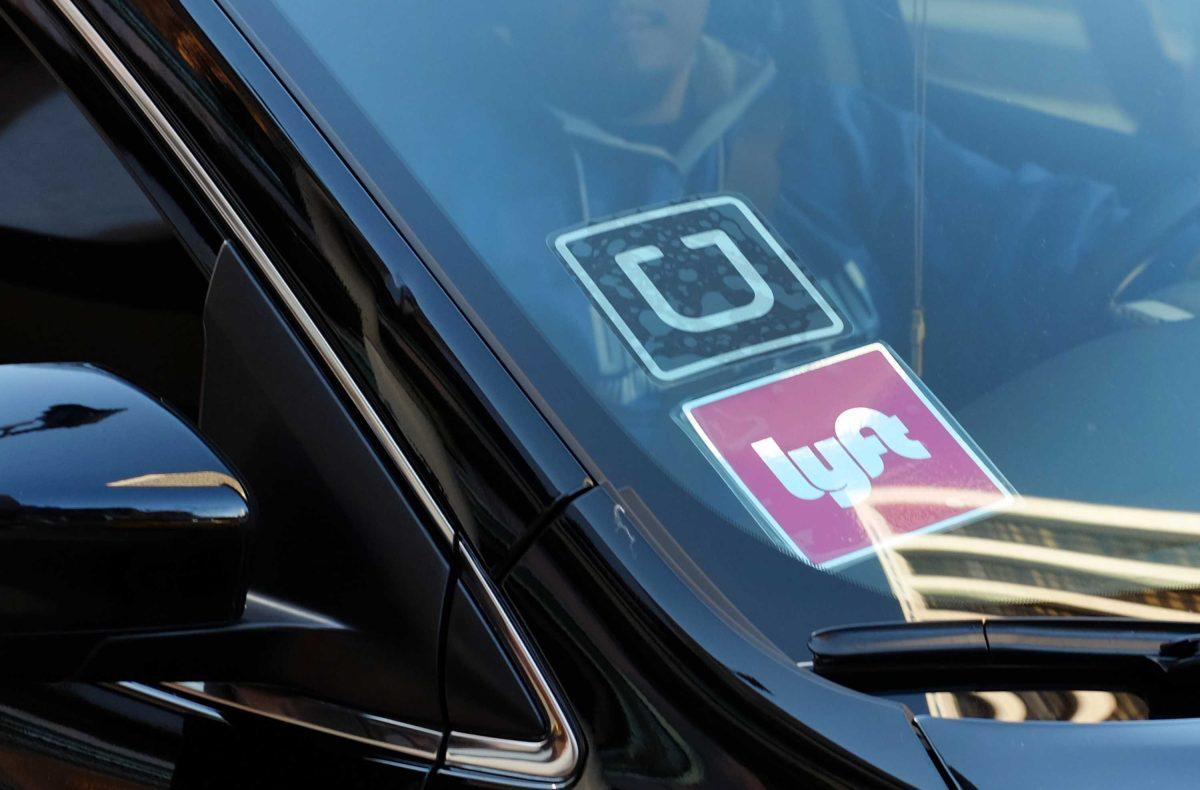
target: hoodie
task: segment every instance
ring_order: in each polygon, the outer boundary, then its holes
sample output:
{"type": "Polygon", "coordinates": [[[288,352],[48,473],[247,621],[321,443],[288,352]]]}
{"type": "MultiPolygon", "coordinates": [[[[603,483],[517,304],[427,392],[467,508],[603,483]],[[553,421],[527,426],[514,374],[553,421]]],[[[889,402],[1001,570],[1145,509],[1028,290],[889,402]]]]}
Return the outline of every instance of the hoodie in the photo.
{"type": "MultiPolygon", "coordinates": [[[[772,63],[750,60],[707,36],[697,50],[685,111],[687,130],[673,135],[603,124],[580,113],[543,105],[535,114],[477,106],[455,122],[457,138],[441,136],[435,149],[407,157],[412,167],[561,357],[616,410],[662,412],[661,398],[646,395],[662,385],[647,376],[546,243],[569,228],[679,200],[725,192],[739,195],[750,204],[850,321],[853,345],[882,339],[906,353],[914,301],[914,198],[919,174],[924,173],[924,305],[928,329],[925,378],[946,401],[959,402],[1010,374],[1100,331],[1115,281],[1093,275],[1088,262],[1127,214],[1111,187],[1078,178],[1054,175],[1033,164],[1010,170],[956,144],[938,131],[858,90],[814,83],[784,84],[772,63]],[[922,171],[915,144],[922,130],[925,141],[922,171]]],[[[796,355],[784,353],[757,360],[760,370],[796,363],[796,355]]]]}

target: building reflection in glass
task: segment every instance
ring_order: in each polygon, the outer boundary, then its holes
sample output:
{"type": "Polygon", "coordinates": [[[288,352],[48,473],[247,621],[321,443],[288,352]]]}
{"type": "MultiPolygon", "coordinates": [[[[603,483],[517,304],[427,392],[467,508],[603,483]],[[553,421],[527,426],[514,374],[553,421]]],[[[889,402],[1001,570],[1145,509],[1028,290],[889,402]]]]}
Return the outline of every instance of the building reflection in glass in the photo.
{"type": "MultiPolygon", "coordinates": [[[[1200,514],[1116,506],[1021,496],[1004,509],[976,522],[939,533],[898,536],[891,533],[884,518],[871,507],[861,507],[858,514],[874,542],[886,580],[908,620],[960,619],[965,617],[1046,616],[1059,615],[1128,617],[1155,620],[1200,621],[1200,514]]],[[[1146,718],[1146,704],[1135,695],[1122,692],[1086,690],[941,692],[925,695],[934,716],[985,718],[1007,721],[1035,720],[1092,722],[1146,718]]],[[[913,488],[878,490],[871,503],[878,506],[919,508],[932,503],[971,500],[971,492],[913,488]]]]}

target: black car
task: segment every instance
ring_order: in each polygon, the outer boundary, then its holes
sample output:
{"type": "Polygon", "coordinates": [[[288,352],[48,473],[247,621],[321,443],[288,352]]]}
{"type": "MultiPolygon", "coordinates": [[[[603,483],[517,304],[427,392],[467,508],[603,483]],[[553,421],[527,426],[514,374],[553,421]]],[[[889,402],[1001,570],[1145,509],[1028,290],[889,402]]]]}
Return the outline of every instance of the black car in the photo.
{"type": "Polygon", "coordinates": [[[0,785],[15,787],[421,787],[1174,786],[1192,783],[1200,725],[1200,483],[1195,473],[1200,424],[1200,13],[1186,0],[353,0],[0,0],[0,785]]]}

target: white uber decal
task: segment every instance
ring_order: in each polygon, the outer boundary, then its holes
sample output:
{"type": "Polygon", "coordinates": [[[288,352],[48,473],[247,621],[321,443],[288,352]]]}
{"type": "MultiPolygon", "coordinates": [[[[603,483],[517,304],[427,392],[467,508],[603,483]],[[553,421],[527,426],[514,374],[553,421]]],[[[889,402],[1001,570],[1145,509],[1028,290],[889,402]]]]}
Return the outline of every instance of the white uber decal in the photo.
{"type": "Polygon", "coordinates": [[[658,317],[669,326],[690,333],[706,332],[762,317],[771,310],[775,300],[771,288],[725,231],[719,229],[681,236],[680,241],[684,247],[695,251],[714,245],[750,288],[754,298],[748,304],[697,317],[686,316],[675,309],[642,269],[643,264],[663,259],[663,253],[659,246],[649,245],[622,252],[615,256],[616,262],[658,317]]]}
{"type": "Polygon", "coordinates": [[[563,233],[551,240],[556,251],[614,329],[652,376],[663,381],[673,381],[771,350],[837,336],[848,329],[842,317],[752,210],[735,196],[720,195],[630,215],[563,233]]]}

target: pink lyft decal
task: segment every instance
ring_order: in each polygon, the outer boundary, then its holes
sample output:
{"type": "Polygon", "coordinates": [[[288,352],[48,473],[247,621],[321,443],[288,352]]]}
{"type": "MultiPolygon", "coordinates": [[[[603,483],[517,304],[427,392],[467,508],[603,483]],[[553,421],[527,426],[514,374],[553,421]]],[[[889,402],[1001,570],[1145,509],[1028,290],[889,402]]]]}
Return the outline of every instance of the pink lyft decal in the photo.
{"type": "Polygon", "coordinates": [[[905,535],[939,530],[980,518],[1012,499],[1009,487],[882,344],[873,344],[806,366],[745,384],[685,404],[682,410],[700,438],[772,535],[815,566],[831,567],[869,555],[879,546],[905,535]]]}

